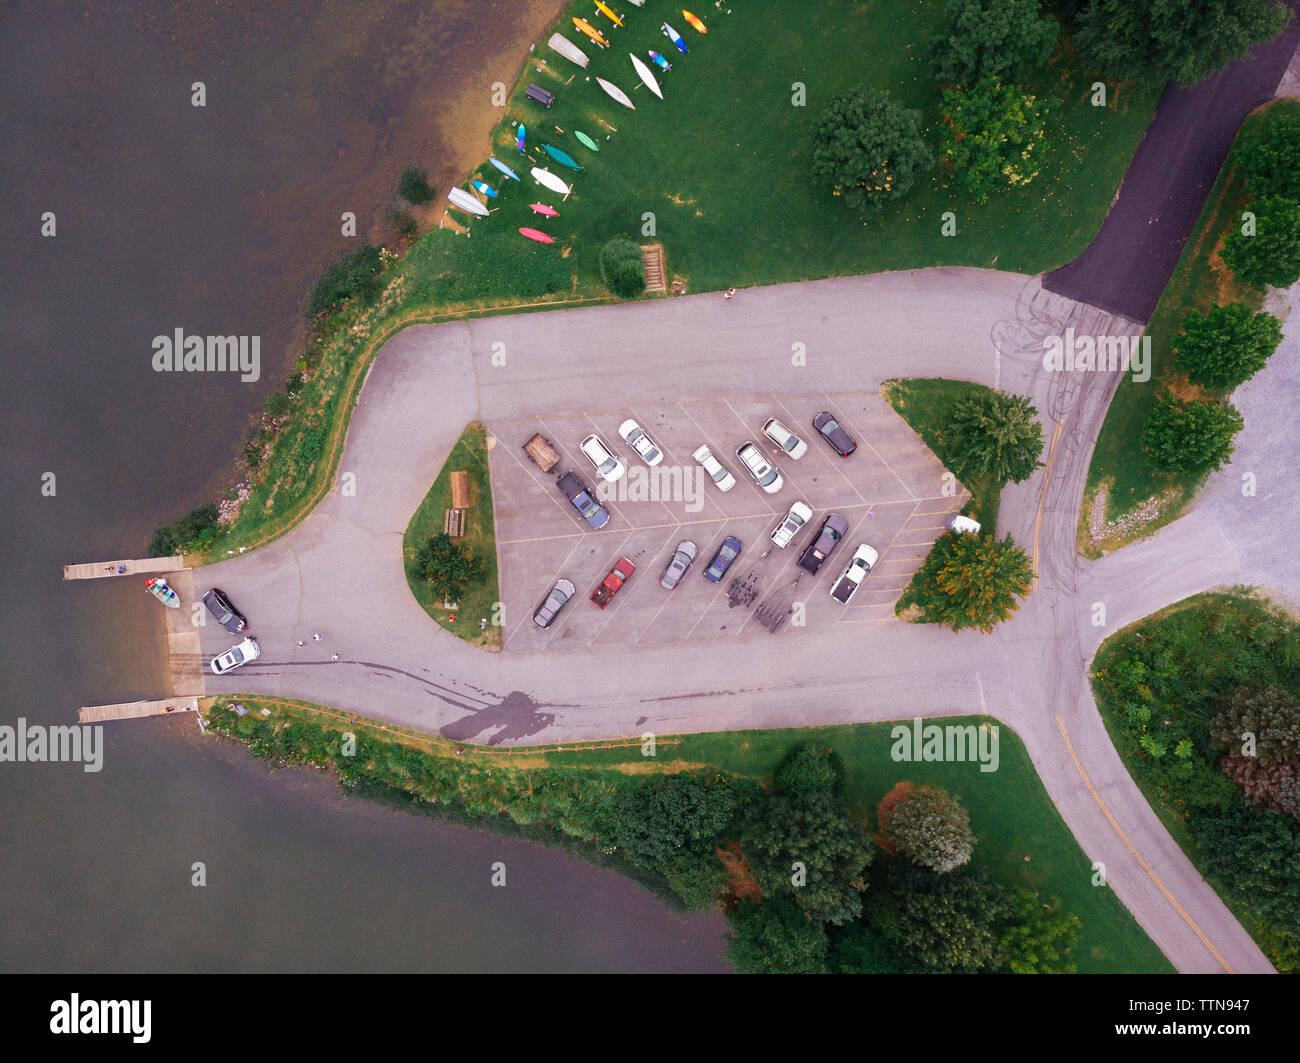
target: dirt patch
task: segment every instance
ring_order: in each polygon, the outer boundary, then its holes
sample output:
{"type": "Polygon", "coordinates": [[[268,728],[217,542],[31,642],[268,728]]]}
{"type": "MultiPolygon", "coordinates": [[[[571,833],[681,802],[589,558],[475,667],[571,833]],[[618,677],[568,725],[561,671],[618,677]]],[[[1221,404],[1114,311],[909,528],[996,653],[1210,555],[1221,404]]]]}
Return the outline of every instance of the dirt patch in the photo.
{"type": "Polygon", "coordinates": [[[758,904],[762,902],[762,893],[744,856],[737,841],[730,840],[716,850],[716,854],[726,869],[728,884],[724,908],[728,911],[733,911],[740,900],[748,900],[758,904]]]}

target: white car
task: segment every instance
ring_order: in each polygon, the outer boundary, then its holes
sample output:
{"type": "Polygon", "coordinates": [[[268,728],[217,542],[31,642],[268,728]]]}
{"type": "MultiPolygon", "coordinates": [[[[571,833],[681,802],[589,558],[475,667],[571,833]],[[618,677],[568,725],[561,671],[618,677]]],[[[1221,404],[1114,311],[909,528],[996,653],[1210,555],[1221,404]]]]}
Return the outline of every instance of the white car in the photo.
{"type": "Polygon", "coordinates": [[[812,517],[812,510],[807,504],[801,501],[796,501],[791,506],[786,516],[773,532],[770,537],[773,544],[778,548],[785,549],[802,528],[812,517]]]}
{"type": "Polygon", "coordinates": [[[591,434],[581,442],[580,449],[597,470],[601,477],[608,482],[615,482],[625,474],[626,466],[614,456],[597,435],[591,434]]]}
{"type": "Polygon", "coordinates": [[[763,426],[762,433],[792,459],[797,460],[803,457],[807,450],[807,443],[798,437],[775,418],[770,418],[763,426]]]}
{"type": "Polygon", "coordinates": [[[693,454],[694,459],[706,472],[719,491],[726,492],[732,489],[736,482],[734,476],[720,464],[707,445],[701,445],[693,454]]]}
{"type": "Polygon", "coordinates": [[[222,675],[250,661],[255,660],[260,657],[260,646],[254,638],[248,636],[242,642],[220,655],[212,659],[210,666],[213,673],[217,675],[222,675]]]}
{"type": "Polygon", "coordinates": [[[950,517],[945,526],[948,531],[960,534],[965,533],[979,535],[982,526],[976,521],[966,516],[958,514],[950,517]]]}
{"type": "Polygon", "coordinates": [[[736,451],[737,457],[747,469],[756,484],[766,493],[777,493],[783,485],[783,480],[778,470],[767,459],[759,448],[751,441],[746,441],[736,451]]]}
{"type": "Polygon", "coordinates": [[[638,453],[648,466],[655,467],[663,461],[663,454],[645,430],[641,428],[635,420],[630,419],[623,422],[619,428],[619,436],[638,453]]]}
{"type": "Polygon", "coordinates": [[[878,552],[867,544],[860,544],[852,559],[830,589],[830,596],[839,603],[847,604],[878,560],[878,552]]]}

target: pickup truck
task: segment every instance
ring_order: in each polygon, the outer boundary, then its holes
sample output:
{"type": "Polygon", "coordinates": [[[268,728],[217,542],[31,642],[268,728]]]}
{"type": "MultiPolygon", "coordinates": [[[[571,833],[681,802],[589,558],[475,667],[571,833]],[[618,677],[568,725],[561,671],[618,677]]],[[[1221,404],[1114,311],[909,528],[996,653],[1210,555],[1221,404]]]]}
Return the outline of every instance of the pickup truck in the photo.
{"type": "Polygon", "coordinates": [[[635,565],[625,557],[621,557],[614,567],[590,596],[590,600],[600,608],[604,609],[627,580],[635,572],[635,565]]]}
{"type": "Polygon", "coordinates": [[[807,547],[798,561],[799,566],[810,574],[816,575],[824,562],[839,541],[848,530],[848,524],[844,517],[836,513],[829,513],[816,540],[807,547]]]}
{"type": "Polygon", "coordinates": [[[830,594],[832,599],[842,604],[847,604],[878,561],[878,552],[867,544],[860,544],[853,557],[831,589],[830,594]]]}

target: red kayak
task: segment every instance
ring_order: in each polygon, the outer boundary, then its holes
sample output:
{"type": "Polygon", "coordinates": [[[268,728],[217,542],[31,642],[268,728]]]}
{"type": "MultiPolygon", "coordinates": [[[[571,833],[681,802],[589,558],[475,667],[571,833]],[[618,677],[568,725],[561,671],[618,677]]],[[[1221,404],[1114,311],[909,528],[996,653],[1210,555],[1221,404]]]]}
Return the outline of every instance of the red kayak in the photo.
{"type": "Polygon", "coordinates": [[[530,208],[536,213],[550,217],[559,217],[559,212],[547,205],[539,202],[539,203],[530,204],[530,208]]]}
{"type": "Polygon", "coordinates": [[[518,231],[527,238],[536,241],[540,243],[549,244],[554,242],[554,238],[547,234],[532,228],[522,227],[518,231]]]}

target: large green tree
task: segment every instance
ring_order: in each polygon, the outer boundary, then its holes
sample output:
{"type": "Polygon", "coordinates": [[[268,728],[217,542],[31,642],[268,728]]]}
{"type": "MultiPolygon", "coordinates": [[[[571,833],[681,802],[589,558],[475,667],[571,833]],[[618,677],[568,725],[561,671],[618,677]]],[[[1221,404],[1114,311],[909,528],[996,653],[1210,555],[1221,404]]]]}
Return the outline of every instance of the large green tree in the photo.
{"type": "Polygon", "coordinates": [[[759,904],[744,900],[727,916],[730,932],[725,949],[725,956],[740,973],[767,974],[827,974],[828,937],[821,923],[811,918],[788,897],[777,895],[759,904]]]}
{"type": "Polygon", "coordinates": [[[965,85],[990,77],[1009,82],[1024,82],[1049,59],[1059,31],[1056,20],[1042,17],[1040,0],[949,0],[940,32],[930,41],[936,76],[942,81],[965,85]]]}
{"type": "Polygon", "coordinates": [[[1244,423],[1242,416],[1231,404],[1211,401],[1184,400],[1169,398],[1159,402],[1149,415],[1143,429],[1142,447],[1156,467],[1179,473],[1196,474],[1217,470],[1227,463],[1233,451],[1233,439],[1244,423]]]}
{"type": "Polygon", "coordinates": [[[945,624],[957,632],[972,627],[987,633],[998,623],[1007,619],[1019,606],[1019,599],[1028,593],[1032,576],[1032,566],[1027,555],[1008,537],[998,541],[994,536],[950,533],[939,538],[914,578],[913,590],[922,607],[924,622],[945,624]]]}
{"type": "Polygon", "coordinates": [[[1254,215],[1253,230],[1244,222],[1228,234],[1221,257],[1236,276],[1258,287],[1269,285],[1286,288],[1300,280],[1300,202],[1276,196],[1266,196],[1251,200],[1245,209],[1254,215]]]}
{"type": "Polygon", "coordinates": [[[1211,748],[1238,754],[1253,746],[1253,755],[1265,766],[1284,761],[1300,759],[1300,699],[1277,686],[1258,688],[1244,686],[1234,689],[1209,723],[1209,739],[1211,748]]]}
{"type": "Polygon", "coordinates": [[[1124,80],[1139,79],[1161,83],[1171,80],[1185,86],[1195,84],[1244,54],[1250,46],[1276,37],[1291,16],[1287,8],[1273,0],[1092,0],[1077,13],[1074,43],[1081,58],[1109,76],[1124,80]]]}
{"type": "Polygon", "coordinates": [[[941,106],[940,152],[954,183],[976,203],[984,204],[997,189],[1021,187],[1033,181],[1040,171],[1046,151],[1048,117],[1056,102],[1040,99],[1013,85],[986,79],[968,88],[944,90],[941,106]]]}
{"type": "Polygon", "coordinates": [[[700,772],[654,776],[643,784],[623,793],[614,805],[614,838],[637,862],[660,871],[667,868],[671,857],[682,851],[703,854],[712,851],[717,837],[729,823],[736,804],[736,793],[725,776],[700,772]]]}
{"type": "Polygon", "coordinates": [[[877,210],[888,202],[903,198],[933,165],[934,157],[924,138],[920,112],[903,107],[892,100],[887,92],[858,86],[834,96],[817,120],[813,138],[813,176],[854,209],[863,212],[877,210]]]}
{"type": "Polygon", "coordinates": [[[1300,201],[1300,114],[1275,107],[1259,121],[1243,129],[1234,145],[1231,160],[1248,193],[1257,197],[1274,196],[1300,201]]]}
{"type": "Polygon", "coordinates": [[[445,533],[438,533],[430,538],[417,550],[414,560],[415,576],[429,584],[437,597],[446,600],[458,600],[466,585],[482,579],[485,573],[483,562],[472,554],[464,543],[454,539],[445,533]]]}
{"type": "Polygon", "coordinates": [[[948,452],[957,456],[950,463],[951,470],[963,481],[987,475],[998,484],[1024,481],[1041,465],[1040,456],[1044,446],[1042,430],[1036,418],[1037,410],[1026,397],[1003,391],[988,390],[967,396],[953,403],[948,412],[943,433],[948,452]]]}
{"type": "Polygon", "coordinates": [[[1271,923],[1284,934],[1300,936],[1300,823],[1278,811],[1256,809],[1240,800],[1225,809],[1206,810],[1193,819],[1192,826],[1196,842],[1203,855],[1204,867],[1211,882],[1216,878],[1225,885],[1232,900],[1271,923]]]}
{"type": "Polygon", "coordinates": [[[1188,374],[1189,380],[1199,386],[1227,391],[1235,388],[1262,369],[1282,340],[1282,325],[1277,318],[1266,312],[1256,312],[1246,303],[1235,302],[1214,307],[1205,315],[1192,310],[1184,320],[1180,332],[1175,336],[1173,352],[1175,366],[1188,374]]]}
{"type": "Polygon", "coordinates": [[[921,785],[893,808],[883,829],[884,834],[897,850],[915,862],[937,873],[947,873],[970,862],[976,837],[970,827],[969,815],[955,797],[943,790],[921,785]]]}
{"type": "Polygon", "coordinates": [[[943,876],[903,861],[895,861],[873,895],[874,901],[869,920],[873,928],[893,946],[901,956],[921,970],[933,973],[977,973],[997,970],[1006,961],[999,939],[1002,923],[1011,910],[1006,893],[981,870],[966,867],[943,876]]]}
{"type": "Polygon", "coordinates": [[[1026,889],[1017,888],[1011,900],[1009,922],[1000,935],[1000,945],[1004,956],[1005,970],[1015,974],[1075,974],[1076,967],[1071,955],[1079,940],[1081,925],[1077,916],[1063,912],[1058,898],[1048,903],[1026,889]]]}
{"type": "Polygon", "coordinates": [[[713,907],[727,885],[726,870],[715,852],[699,853],[683,848],[667,858],[662,867],[662,872],[669,886],[689,912],[713,907]]]}

